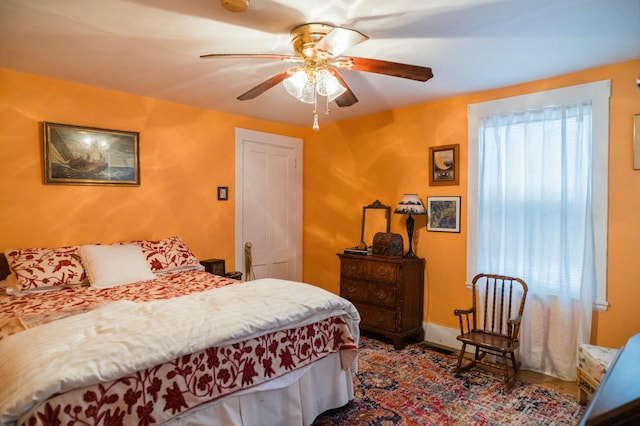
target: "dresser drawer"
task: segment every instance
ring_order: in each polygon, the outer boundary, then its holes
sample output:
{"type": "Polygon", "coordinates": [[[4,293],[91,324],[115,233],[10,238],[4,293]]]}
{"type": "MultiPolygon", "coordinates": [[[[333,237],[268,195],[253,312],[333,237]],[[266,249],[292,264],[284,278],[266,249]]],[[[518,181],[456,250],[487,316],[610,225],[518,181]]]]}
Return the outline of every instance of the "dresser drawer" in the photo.
{"type": "Polygon", "coordinates": [[[346,258],[341,260],[341,277],[351,277],[360,278],[364,277],[367,263],[365,259],[361,261],[354,259],[346,258]]]}
{"type": "Polygon", "coordinates": [[[396,307],[396,288],[391,286],[361,281],[347,278],[343,278],[341,285],[341,296],[351,301],[358,301],[379,306],[394,308],[396,307]]]}
{"type": "Polygon", "coordinates": [[[354,303],[361,317],[361,327],[364,329],[370,328],[393,332],[396,331],[396,311],[385,309],[354,303]]]}
{"type": "Polygon", "coordinates": [[[380,282],[394,284],[397,282],[398,270],[399,265],[395,264],[369,260],[365,259],[361,260],[349,258],[343,258],[341,264],[341,277],[351,277],[360,279],[380,282]]]}
{"type": "Polygon", "coordinates": [[[367,264],[367,268],[365,276],[365,279],[385,283],[394,284],[397,282],[397,278],[398,266],[394,264],[378,262],[372,262],[367,264]]]}
{"type": "Polygon", "coordinates": [[[347,299],[351,301],[365,301],[366,297],[363,293],[366,289],[362,282],[347,278],[343,278],[340,285],[340,296],[347,299]]]}

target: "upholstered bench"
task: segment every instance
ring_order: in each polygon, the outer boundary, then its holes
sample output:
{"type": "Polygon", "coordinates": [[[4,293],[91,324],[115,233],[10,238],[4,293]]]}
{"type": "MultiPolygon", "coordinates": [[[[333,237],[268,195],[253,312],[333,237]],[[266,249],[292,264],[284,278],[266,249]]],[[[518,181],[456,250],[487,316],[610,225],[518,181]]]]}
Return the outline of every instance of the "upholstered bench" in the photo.
{"type": "Polygon", "coordinates": [[[577,399],[579,404],[584,404],[590,399],[600,383],[616,355],[618,351],[617,349],[608,348],[586,344],[581,344],[579,348],[577,373],[578,395],[577,399]]]}

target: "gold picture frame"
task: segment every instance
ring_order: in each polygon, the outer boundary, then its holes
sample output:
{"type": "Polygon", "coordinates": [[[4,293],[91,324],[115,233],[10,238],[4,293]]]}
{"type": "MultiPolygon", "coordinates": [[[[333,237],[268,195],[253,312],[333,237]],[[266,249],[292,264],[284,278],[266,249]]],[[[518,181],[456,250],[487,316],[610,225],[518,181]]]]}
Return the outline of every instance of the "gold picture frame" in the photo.
{"type": "Polygon", "coordinates": [[[448,145],[433,147],[429,147],[429,186],[459,185],[459,144],[448,145]]]}
{"type": "Polygon", "coordinates": [[[139,133],[134,132],[87,127],[56,123],[44,122],[44,184],[99,185],[117,185],[140,186],[139,150],[139,133]]]}

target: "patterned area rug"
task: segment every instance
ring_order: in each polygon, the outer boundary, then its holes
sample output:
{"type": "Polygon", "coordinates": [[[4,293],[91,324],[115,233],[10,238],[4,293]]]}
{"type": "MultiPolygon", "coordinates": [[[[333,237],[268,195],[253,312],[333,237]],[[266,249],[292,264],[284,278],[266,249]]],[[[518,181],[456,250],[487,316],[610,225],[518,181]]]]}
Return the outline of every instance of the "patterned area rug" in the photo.
{"type": "Polygon", "coordinates": [[[582,407],[575,400],[575,395],[564,394],[518,380],[508,393],[502,390],[501,376],[493,374],[480,368],[474,368],[457,378],[453,376],[456,359],[453,355],[449,355],[415,345],[407,345],[403,350],[397,351],[390,345],[371,338],[361,337],[359,354],[359,371],[354,379],[355,389],[355,399],[345,406],[325,413],[316,419],[314,426],[341,425],[577,425],[580,419],[582,407]]]}

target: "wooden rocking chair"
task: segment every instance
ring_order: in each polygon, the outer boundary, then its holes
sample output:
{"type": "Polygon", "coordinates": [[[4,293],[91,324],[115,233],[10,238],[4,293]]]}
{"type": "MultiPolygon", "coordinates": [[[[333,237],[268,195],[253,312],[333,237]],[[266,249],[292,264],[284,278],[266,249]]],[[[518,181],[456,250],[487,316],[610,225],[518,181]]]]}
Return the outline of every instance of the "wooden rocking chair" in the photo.
{"type": "Polygon", "coordinates": [[[459,376],[461,372],[468,370],[478,363],[501,369],[504,374],[505,389],[509,390],[515,381],[515,377],[519,369],[519,364],[516,359],[515,351],[519,346],[518,336],[528,288],[526,284],[522,279],[508,276],[489,274],[479,274],[474,277],[472,283],[472,307],[468,309],[455,309],[453,314],[459,317],[460,327],[460,334],[456,339],[463,342],[454,375],[459,376]],[[467,365],[462,365],[467,345],[475,346],[475,354],[467,365]],[[485,359],[487,353],[501,358],[501,364],[485,359]],[[508,360],[511,360],[512,375],[509,370],[508,360]]]}

